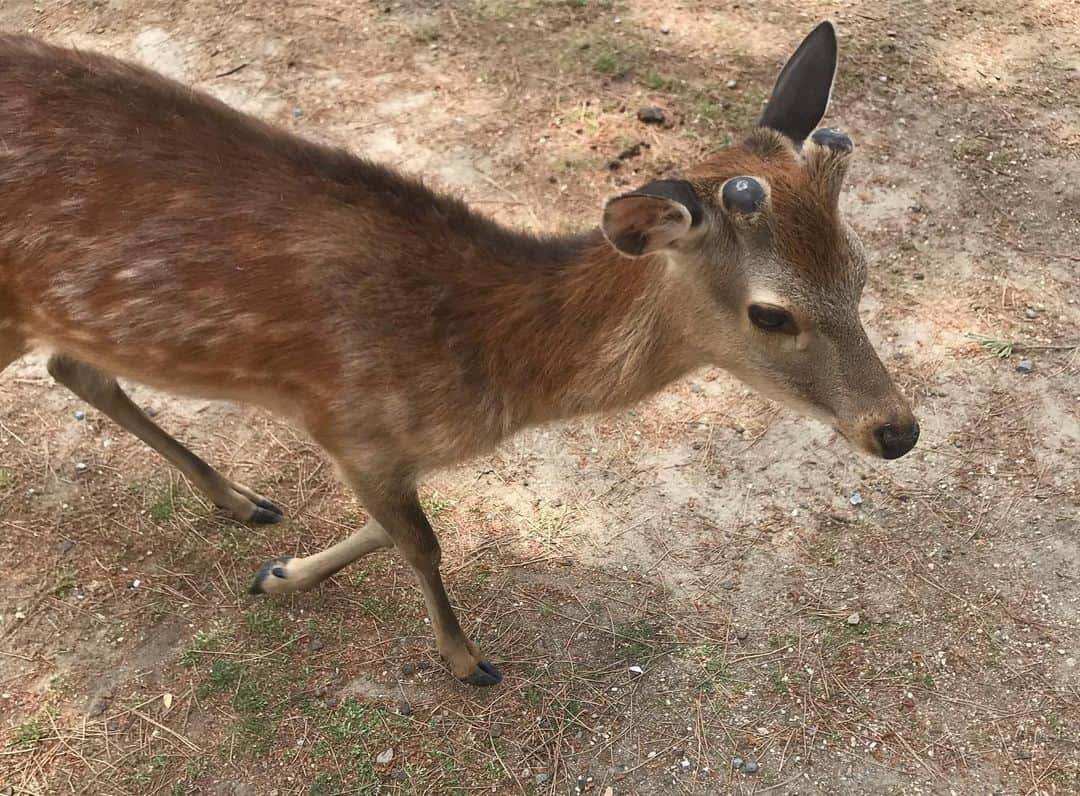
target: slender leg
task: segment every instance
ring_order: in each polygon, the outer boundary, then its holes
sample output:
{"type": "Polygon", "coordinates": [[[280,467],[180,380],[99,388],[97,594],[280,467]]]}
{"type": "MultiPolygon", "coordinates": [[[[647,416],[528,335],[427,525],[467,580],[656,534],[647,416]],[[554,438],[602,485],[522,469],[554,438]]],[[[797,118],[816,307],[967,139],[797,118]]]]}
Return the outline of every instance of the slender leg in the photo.
{"type": "Polygon", "coordinates": [[[256,575],[249,591],[254,594],[268,593],[281,594],[309,589],[336,573],[347,565],[370,553],[380,549],[393,546],[393,542],[379,523],[372,519],[359,531],[321,552],[301,558],[283,557],[265,562],[256,575]]]}
{"type": "Polygon", "coordinates": [[[60,354],[52,356],[48,363],[48,370],[55,379],[88,403],[101,411],[122,427],[143,441],[174,465],[218,506],[228,511],[239,520],[257,523],[275,523],[282,519],[283,513],[276,505],[246,487],[226,479],[212,467],[160,428],[132,402],[113,377],[77,360],[60,354]]]}
{"type": "Polygon", "coordinates": [[[502,676],[493,665],[481,657],[478,647],[465,635],[450,604],[439,570],[441,551],[435,534],[423,512],[415,487],[411,481],[392,478],[374,478],[359,472],[339,457],[340,469],[368,511],[372,519],[362,530],[322,552],[300,559],[274,559],[263,565],[252,584],[251,592],[287,592],[313,585],[361,556],[392,543],[411,566],[419,582],[434,632],[438,650],[450,666],[455,676],[471,685],[486,686],[497,684],[502,676]]]}
{"type": "Polygon", "coordinates": [[[439,652],[448,663],[456,677],[474,686],[496,685],[502,676],[493,665],[481,657],[478,647],[465,635],[450,604],[439,570],[441,551],[435,534],[423,512],[414,485],[400,485],[397,489],[373,488],[366,478],[351,476],[350,481],[371,515],[380,523],[399,551],[413,569],[423,594],[439,652]]]}

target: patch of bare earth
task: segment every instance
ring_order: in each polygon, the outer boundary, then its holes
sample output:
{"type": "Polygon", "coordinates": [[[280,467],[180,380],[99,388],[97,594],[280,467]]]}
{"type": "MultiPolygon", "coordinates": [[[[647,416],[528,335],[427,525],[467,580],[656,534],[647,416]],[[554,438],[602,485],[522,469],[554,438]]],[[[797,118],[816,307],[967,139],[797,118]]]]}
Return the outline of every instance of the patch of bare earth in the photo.
{"type": "Polygon", "coordinates": [[[0,5],[2,27],[139,59],[289,128],[422,173],[507,222],[546,229],[592,225],[603,197],[679,169],[752,125],[780,62],[818,18],[833,17],[842,32],[842,68],[828,122],[851,132],[859,155],[843,202],[876,259],[864,303],[865,319],[889,367],[916,402],[924,436],[914,453],[893,464],[858,458],[828,431],[763,401],[722,374],[702,371],[633,411],[525,433],[493,456],[432,479],[424,498],[442,537],[446,577],[465,624],[507,675],[500,688],[479,692],[456,684],[434,654],[421,600],[400,560],[388,554],[361,562],[313,593],[278,600],[246,596],[247,579],[265,557],[314,552],[356,528],[362,514],[310,442],[257,411],[133,392],[164,426],[235,477],[287,506],[289,523],[253,530],[223,518],[152,453],[48,380],[38,358],[8,368],[0,382],[0,793],[538,793],[1063,794],[1080,792],[1080,525],[1078,521],[1080,253],[1080,38],[1073,3],[744,3],[554,0],[260,3],[107,1],[0,5]],[[671,126],[641,126],[635,112],[645,104],[663,107],[671,126]]]}

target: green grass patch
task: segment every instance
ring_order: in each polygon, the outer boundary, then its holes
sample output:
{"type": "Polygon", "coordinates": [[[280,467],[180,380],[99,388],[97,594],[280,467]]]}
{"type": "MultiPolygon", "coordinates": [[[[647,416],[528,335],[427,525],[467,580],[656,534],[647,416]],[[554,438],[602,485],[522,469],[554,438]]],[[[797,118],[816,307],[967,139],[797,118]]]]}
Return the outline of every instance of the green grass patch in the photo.
{"type": "Polygon", "coordinates": [[[616,631],[618,642],[617,652],[620,658],[630,663],[640,663],[653,657],[659,652],[659,644],[655,638],[656,630],[648,621],[640,620],[617,626],[616,631]]]}
{"type": "Polygon", "coordinates": [[[246,610],[244,618],[245,626],[250,633],[260,639],[273,643],[279,643],[287,639],[287,628],[281,613],[272,606],[264,603],[260,603],[246,610]]]}
{"type": "Polygon", "coordinates": [[[338,774],[327,774],[313,784],[311,793],[330,793],[329,787],[344,787],[343,792],[375,795],[384,791],[374,766],[374,758],[377,751],[391,742],[380,737],[388,716],[382,710],[365,706],[351,699],[342,703],[320,729],[322,737],[315,747],[316,754],[323,756],[333,755],[335,760],[348,760],[348,776],[343,779],[338,774]]]}
{"type": "Polygon", "coordinates": [[[436,491],[421,497],[421,505],[426,515],[432,522],[455,505],[456,501],[449,498],[436,491]]]}
{"type": "Polygon", "coordinates": [[[168,756],[162,752],[154,755],[144,762],[136,765],[134,771],[129,774],[127,778],[130,784],[134,785],[144,792],[152,783],[156,774],[167,766],[169,762],[168,756]]]}
{"type": "Polygon", "coordinates": [[[196,668],[207,659],[210,654],[222,650],[233,634],[231,630],[221,625],[216,625],[205,631],[200,631],[195,634],[187,648],[181,655],[179,662],[184,668],[196,668]]]}
{"type": "Polygon", "coordinates": [[[10,745],[15,750],[32,750],[47,736],[47,728],[40,717],[34,717],[26,720],[16,727],[10,745]]]}
{"type": "Polygon", "coordinates": [[[171,484],[168,488],[162,491],[151,505],[147,509],[148,514],[155,522],[162,523],[172,520],[175,516],[176,512],[176,496],[171,484]]]}
{"type": "Polygon", "coordinates": [[[74,591],[77,585],[77,576],[75,572],[70,570],[62,573],[58,577],[51,588],[51,594],[57,597],[64,597],[74,591]]]}
{"type": "Polygon", "coordinates": [[[677,656],[691,662],[698,671],[701,678],[699,687],[703,692],[711,693],[733,681],[733,677],[727,667],[725,650],[722,645],[704,643],[681,647],[677,652],[677,656]]]}
{"type": "Polygon", "coordinates": [[[646,87],[653,91],[660,92],[671,93],[676,92],[679,88],[679,81],[675,79],[664,76],[654,71],[649,71],[641,78],[640,82],[646,87]]]}
{"type": "Polygon", "coordinates": [[[241,718],[234,730],[238,749],[252,759],[266,756],[272,748],[277,724],[273,718],[261,715],[248,715],[241,718]]]}

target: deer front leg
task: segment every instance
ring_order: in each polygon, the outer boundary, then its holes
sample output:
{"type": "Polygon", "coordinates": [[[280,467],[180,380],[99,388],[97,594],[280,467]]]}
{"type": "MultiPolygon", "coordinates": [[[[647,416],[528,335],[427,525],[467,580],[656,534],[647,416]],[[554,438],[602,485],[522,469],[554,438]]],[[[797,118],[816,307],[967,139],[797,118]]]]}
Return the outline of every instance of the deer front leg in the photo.
{"type": "Polygon", "coordinates": [[[378,522],[371,520],[361,530],[332,546],[312,555],[298,558],[288,557],[275,558],[264,563],[257,573],[249,589],[251,594],[282,594],[306,590],[314,587],[349,564],[370,553],[383,548],[393,546],[393,541],[378,522]]]}
{"type": "Polygon", "coordinates": [[[422,510],[414,485],[398,484],[388,490],[386,483],[353,476],[346,471],[347,476],[370,514],[381,526],[413,570],[419,582],[433,629],[438,650],[458,679],[475,686],[493,686],[503,679],[496,667],[481,657],[478,647],[465,635],[451,606],[439,570],[441,551],[435,534],[422,510]]]}

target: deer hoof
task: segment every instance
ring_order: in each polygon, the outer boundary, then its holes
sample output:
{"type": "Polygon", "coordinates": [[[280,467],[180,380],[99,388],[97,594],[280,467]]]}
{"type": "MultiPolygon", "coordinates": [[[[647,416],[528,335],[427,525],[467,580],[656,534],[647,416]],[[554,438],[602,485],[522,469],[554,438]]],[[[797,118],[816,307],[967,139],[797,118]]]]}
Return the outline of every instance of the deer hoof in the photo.
{"type": "Polygon", "coordinates": [[[502,675],[494,665],[485,660],[481,659],[478,663],[476,669],[462,680],[467,684],[478,687],[489,687],[498,684],[502,679],[502,675]]]}
{"type": "Polygon", "coordinates": [[[261,497],[254,500],[256,505],[282,517],[284,516],[284,511],[278,506],[270,500],[261,497]]]}
{"type": "Polygon", "coordinates": [[[284,513],[282,509],[270,501],[263,498],[254,499],[255,507],[248,521],[255,524],[274,524],[280,522],[284,517],[284,513]]]}
{"type": "Polygon", "coordinates": [[[267,561],[261,566],[248,590],[250,594],[261,594],[292,590],[276,588],[270,584],[275,580],[282,581],[286,580],[286,566],[293,557],[283,557],[267,561]]]}

